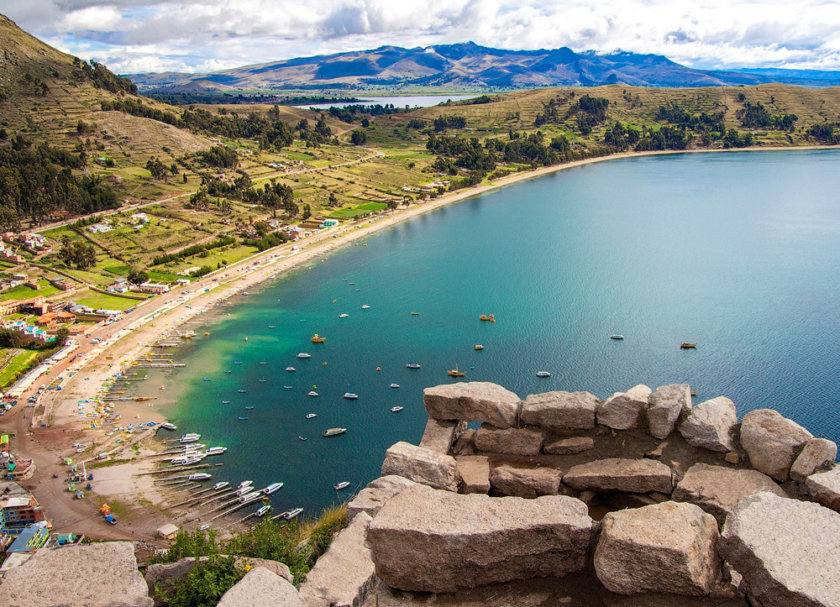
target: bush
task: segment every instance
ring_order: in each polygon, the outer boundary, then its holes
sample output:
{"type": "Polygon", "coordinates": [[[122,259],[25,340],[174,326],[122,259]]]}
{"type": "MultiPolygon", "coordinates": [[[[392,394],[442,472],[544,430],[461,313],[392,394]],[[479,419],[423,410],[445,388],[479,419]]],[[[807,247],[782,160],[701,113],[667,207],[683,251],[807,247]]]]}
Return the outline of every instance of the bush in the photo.
{"type": "Polygon", "coordinates": [[[207,560],[196,564],[184,581],[177,585],[172,596],[166,597],[165,604],[171,607],[215,607],[226,592],[244,577],[246,571],[235,568],[235,561],[234,557],[223,558],[218,556],[214,556],[207,560]]]}

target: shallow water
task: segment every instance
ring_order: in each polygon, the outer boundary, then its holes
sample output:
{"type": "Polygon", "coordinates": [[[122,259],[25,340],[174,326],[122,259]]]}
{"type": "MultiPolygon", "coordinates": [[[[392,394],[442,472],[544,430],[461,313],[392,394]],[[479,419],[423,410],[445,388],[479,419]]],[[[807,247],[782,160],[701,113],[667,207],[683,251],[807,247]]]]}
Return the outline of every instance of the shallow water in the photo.
{"type": "Polygon", "coordinates": [[[586,166],[519,183],[410,220],[329,255],[328,260],[297,271],[234,303],[210,331],[177,356],[189,365],[164,379],[182,395],[169,416],[182,430],[202,433],[202,442],[230,447],[216,476],[221,480],[252,479],[258,487],[282,480],[287,486],[272,496],[276,508],[305,507],[310,514],[376,478],[386,448],[398,440],[419,441],[426,418],[421,399],[423,387],[453,381],[445,372],[457,365],[470,381],[494,381],[522,395],[549,390],[588,390],[602,398],[635,385],[686,382],[699,392],[696,402],[723,394],[734,400],[741,415],[754,408],[774,407],[820,436],[840,440],[838,360],[840,355],[840,200],[836,186],[840,151],[696,154],[626,159],[586,166]],[[342,437],[322,438],[321,432],[336,425],[349,429],[342,437]],[[352,486],[338,495],[331,486],[346,479],[352,486]],[[479,314],[495,313],[496,323],[480,322],[479,314]],[[697,350],[680,350],[682,341],[698,342],[697,350]],[[328,338],[323,345],[309,342],[315,332],[328,338]],[[346,391],[360,395],[354,402],[341,397],[346,391]],[[536,378],[539,369],[551,372],[550,379],[536,378]],[[407,362],[420,362],[421,370],[406,369],[407,362]],[[300,351],[313,355],[308,361],[295,358],[300,351]],[[624,334],[624,341],[609,340],[612,333],[624,334]],[[318,398],[306,396],[317,385],[318,398]]]}

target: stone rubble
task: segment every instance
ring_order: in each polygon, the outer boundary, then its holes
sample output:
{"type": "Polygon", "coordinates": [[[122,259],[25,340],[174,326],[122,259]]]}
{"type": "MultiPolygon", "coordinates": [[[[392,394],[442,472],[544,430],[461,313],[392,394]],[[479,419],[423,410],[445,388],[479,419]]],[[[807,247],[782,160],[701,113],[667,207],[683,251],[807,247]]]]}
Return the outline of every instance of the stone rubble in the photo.
{"type": "Polygon", "coordinates": [[[804,428],[773,410],[767,409],[759,409],[747,413],[742,420],[740,436],[741,444],[749,457],[752,467],[783,483],[788,479],[790,469],[803,447],[813,436],[804,428]]]}
{"type": "Polygon", "coordinates": [[[679,426],[679,432],[688,443],[693,446],[721,452],[734,451],[736,447],[734,439],[732,435],[737,425],[737,415],[735,405],[730,399],[721,396],[703,402],[694,407],[686,420],[679,426]]]}

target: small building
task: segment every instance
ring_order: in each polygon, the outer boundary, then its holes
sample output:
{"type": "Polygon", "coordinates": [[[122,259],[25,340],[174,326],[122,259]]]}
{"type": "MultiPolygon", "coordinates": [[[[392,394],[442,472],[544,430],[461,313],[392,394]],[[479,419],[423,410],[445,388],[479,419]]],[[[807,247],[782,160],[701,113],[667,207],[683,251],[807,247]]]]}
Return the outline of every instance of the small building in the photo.
{"type": "Polygon", "coordinates": [[[0,517],[3,526],[6,530],[13,531],[17,529],[22,529],[38,522],[45,520],[45,516],[40,506],[35,498],[28,494],[25,495],[0,498],[0,517]]]}
{"type": "Polygon", "coordinates": [[[171,524],[166,524],[157,529],[156,533],[160,537],[164,539],[174,539],[178,533],[179,529],[176,525],[169,523],[171,524]]]}
{"type": "Polygon", "coordinates": [[[137,291],[142,293],[159,294],[165,293],[169,292],[169,285],[164,284],[160,283],[146,282],[139,285],[134,285],[131,290],[137,291]]]}
{"type": "Polygon", "coordinates": [[[117,281],[113,284],[106,287],[106,291],[114,293],[124,293],[129,291],[129,287],[128,283],[124,281],[122,282],[117,281]]]}
{"type": "Polygon", "coordinates": [[[180,278],[175,281],[176,286],[186,286],[190,284],[191,283],[190,279],[186,278],[180,278]]]}
{"type": "Polygon", "coordinates": [[[53,312],[49,312],[38,317],[37,322],[36,320],[38,326],[43,327],[51,328],[55,327],[58,315],[57,313],[53,312]]]}
{"type": "Polygon", "coordinates": [[[327,228],[334,227],[339,225],[339,220],[330,218],[331,219],[324,219],[322,223],[320,224],[320,228],[327,228]]]}
{"type": "Polygon", "coordinates": [[[14,542],[7,548],[6,553],[8,555],[16,553],[33,553],[41,548],[45,547],[49,540],[49,530],[43,527],[29,526],[22,531],[14,542]]]}

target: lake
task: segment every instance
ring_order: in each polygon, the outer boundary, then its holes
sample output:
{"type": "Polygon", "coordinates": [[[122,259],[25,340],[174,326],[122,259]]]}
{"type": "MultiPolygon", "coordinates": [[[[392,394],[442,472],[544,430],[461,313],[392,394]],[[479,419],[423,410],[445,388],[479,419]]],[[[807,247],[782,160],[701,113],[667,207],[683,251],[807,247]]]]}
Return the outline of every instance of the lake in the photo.
{"type": "Polygon", "coordinates": [[[296,106],[314,110],[328,109],[331,107],[337,107],[341,108],[354,105],[387,105],[392,104],[398,108],[402,108],[406,106],[410,108],[435,106],[448,100],[456,101],[473,98],[478,95],[415,95],[413,96],[397,96],[369,97],[359,98],[361,101],[350,103],[329,103],[315,104],[296,106]]]}
{"type": "Polygon", "coordinates": [[[445,372],[457,365],[470,381],[494,381],[521,395],[552,390],[589,390],[602,399],[641,382],[653,387],[683,381],[699,392],[695,403],[724,394],[734,400],[740,416],[752,409],[771,406],[827,439],[840,440],[840,374],[840,195],[836,186],[840,151],[687,154],[625,159],[589,165],[522,182],[420,216],[329,255],[328,260],[303,268],[228,306],[209,330],[212,336],[195,340],[177,356],[189,365],[158,379],[180,395],[169,417],[183,432],[200,432],[204,443],[229,447],[215,476],[222,480],[252,479],[257,487],[281,480],[286,486],[272,497],[276,508],[304,507],[310,515],[377,477],[386,448],[398,440],[419,442],[426,419],[421,396],[424,387],[452,381],[445,372]],[[347,427],[343,436],[322,438],[324,429],[347,427]],[[333,484],[350,481],[349,489],[336,494],[333,484]],[[697,350],[680,350],[682,341],[697,342],[697,350]],[[479,315],[492,313],[497,323],[480,322],[479,315]],[[327,338],[324,344],[310,343],[315,332],[327,338]],[[535,377],[539,370],[550,371],[550,379],[535,377]],[[623,342],[609,339],[614,332],[625,335],[623,342]],[[405,368],[410,361],[421,364],[419,371],[405,368]],[[357,393],[358,400],[343,399],[344,392],[357,393]]]}

